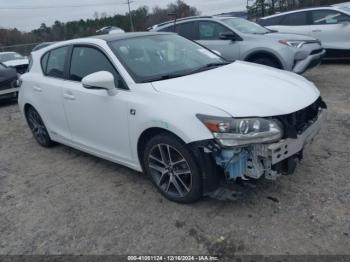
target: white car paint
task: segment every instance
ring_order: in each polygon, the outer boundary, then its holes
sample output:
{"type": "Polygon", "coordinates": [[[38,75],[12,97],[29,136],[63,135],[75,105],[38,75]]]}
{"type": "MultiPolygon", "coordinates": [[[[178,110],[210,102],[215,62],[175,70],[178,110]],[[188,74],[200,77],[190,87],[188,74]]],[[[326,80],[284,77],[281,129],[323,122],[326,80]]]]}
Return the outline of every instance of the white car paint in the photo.
{"type": "Polygon", "coordinates": [[[262,25],[264,25],[264,20],[268,20],[269,18],[280,17],[289,14],[293,14],[303,12],[307,12],[309,15],[312,11],[325,10],[329,10],[338,12],[345,15],[349,17],[348,22],[324,24],[311,24],[294,26],[286,25],[275,24],[271,25],[266,25],[266,27],[272,30],[276,30],[282,33],[290,33],[304,35],[313,37],[321,41],[322,45],[325,49],[331,49],[350,50],[350,3],[343,4],[326,7],[319,7],[304,9],[293,11],[280,13],[272,16],[265,17],[260,20],[262,25]]]}
{"type": "MultiPolygon", "coordinates": [[[[29,73],[22,75],[23,84],[20,89],[19,100],[20,109],[23,113],[27,104],[32,105],[40,114],[48,130],[52,140],[59,142],[92,154],[127,166],[138,171],[142,171],[137,146],[141,134],[150,128],[160,128],[175,134],[187,144],[204,140],[214,139],[213,135],[195,115],[200,114],[221,117],[238,117],[257,116],[266,117],[292,113],[311,105],[319,96],[319,92],[313,84],[304,78],[295,74],[259,65],[244,62],[240,62],[199,73],[167,80],[148,83],[137,83],[114,54],[104,39],[86,38],[57,43],[47,48],[32,53],[33,65],[29,73]],[[116,94],[110,94],[105,90],[87,89],[82,86],[94,82],[101,74],[84,78],[83,83],[49,77],[43,75],[40,62],[42,56],[49,50],[72,44],[80,44],[97,46],[106,53],[128,86],[129,90],[116,89],[116,94]]],[[[160,33],[144,33],[151,35],[160,33]]]]}
{"type": "Polygon", "coordinates": [[[238,61],[229,65],[214,69],[209,71],[174,79],[152,83],[158,91],[167,93],[210,105],[214,107],[218,107],[229,113],[232,117],[251,117],[253,116],[262,117],[288,114],[304,108],[306,104],[311,104],[319,97],[320,93],[313,83],[305,80],[305,78],[293,73],[285,73],[281,74],[281,70],[273,69],[261,65],[253,66],[249,62],[238,61]],[[294,101],[290,103],[286,103],[287,100],[294,101]],[[240,83],[244,84],[244,89],[240,83]],[[218,88],[213,88],[214,84],[218,88]],[[187,87],[191,84],[191,88],[187,87]]]}

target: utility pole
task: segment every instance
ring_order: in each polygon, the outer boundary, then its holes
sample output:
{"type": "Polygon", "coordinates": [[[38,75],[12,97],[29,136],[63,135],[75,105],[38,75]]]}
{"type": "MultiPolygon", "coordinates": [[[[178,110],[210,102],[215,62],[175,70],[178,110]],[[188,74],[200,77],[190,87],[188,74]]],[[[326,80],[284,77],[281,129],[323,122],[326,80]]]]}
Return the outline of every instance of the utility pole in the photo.
{"type": "Polygon", "coordinates": [[[131,32],[134,32],[134,28],[133,19],[132,17],[130,4],[134,2],[133,1],[127,0],[127,3],[124,3],[128,5],[129,15],[130,20],[130,24],[131,32]]]}

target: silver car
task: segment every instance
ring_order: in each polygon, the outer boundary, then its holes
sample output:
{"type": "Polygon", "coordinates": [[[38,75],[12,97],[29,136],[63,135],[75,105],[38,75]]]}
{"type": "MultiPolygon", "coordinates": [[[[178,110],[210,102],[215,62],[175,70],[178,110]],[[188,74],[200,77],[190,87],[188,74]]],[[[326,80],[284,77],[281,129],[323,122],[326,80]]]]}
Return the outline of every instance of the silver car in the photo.
{"type": "Polygon", "coordinates": [[[191,17],[156,25],[149,29],[152,31],[175,32],[184,37],[193,40],[217,53],[229,61],[240,60],[252,62],[290,71],[301,74],[307,70],[320,64],[322,58],[325,54],[325,51],[318,40],[311,37],[292,34],[280,34],[245,19],[233,17],[221,16],[203,16],[199,17],[191,17]]]}
{"type": "Polygon", "coordinates": [[[323,46],[327,51],[327,57],[346,58],[350,58],[350,2],[332,6],[311,8],[292,11],[265,17],[259,20],[258,23],[269,28],[269,29],[276,30],[282,33],[292,33],[306,35],[314,37],[320,40],[323,46]]]}

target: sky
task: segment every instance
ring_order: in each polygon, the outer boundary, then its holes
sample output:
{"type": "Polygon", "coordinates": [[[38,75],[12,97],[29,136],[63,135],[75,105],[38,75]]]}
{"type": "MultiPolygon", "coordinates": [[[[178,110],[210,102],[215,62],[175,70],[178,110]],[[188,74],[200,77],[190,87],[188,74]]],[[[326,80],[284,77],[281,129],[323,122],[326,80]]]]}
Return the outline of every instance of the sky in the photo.
{"type": "MultiPolygon", "coordinates": [[[[16,28],[23,31],[29,31],[39,27],[41,23],[45,23],[49,26],[57,20],[64,22],[82,19],[93,18],[95,10],[100,13],[105,12],[109,15],[117,14],[123,14],[127,12],[126,0],[38,0],[0,0],[0,28],[16,28]]],[[[210,15],[225,12],[245,10],[246,0],[183,0],[188,4],[195,7],[200,11],[202,15],[210,15]]],[[[133,0],[131,7],[134,8],[145,5],[151,8],[157,5],[163,7],[172,2],[176,0],[133,0]]]]}

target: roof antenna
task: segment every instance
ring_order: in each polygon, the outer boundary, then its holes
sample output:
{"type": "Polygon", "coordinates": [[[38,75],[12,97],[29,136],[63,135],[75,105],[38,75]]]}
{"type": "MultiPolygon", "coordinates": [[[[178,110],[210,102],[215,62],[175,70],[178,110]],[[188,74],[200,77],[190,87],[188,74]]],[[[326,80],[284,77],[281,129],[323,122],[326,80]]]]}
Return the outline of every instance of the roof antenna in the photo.
{"type": "Polygon", "coordinates": [[[168,13],[168,16],[170,16],[174,17],[174,33],[176,33],[176,27],[177,19],[177,15],[174,11],[174,13],[168,13]]]}

